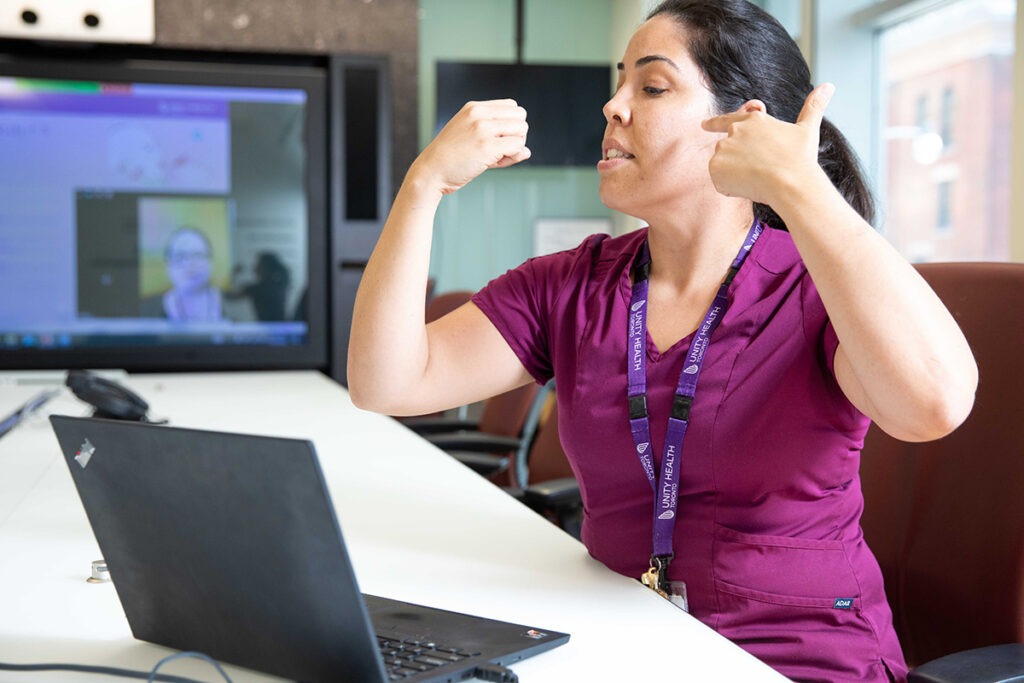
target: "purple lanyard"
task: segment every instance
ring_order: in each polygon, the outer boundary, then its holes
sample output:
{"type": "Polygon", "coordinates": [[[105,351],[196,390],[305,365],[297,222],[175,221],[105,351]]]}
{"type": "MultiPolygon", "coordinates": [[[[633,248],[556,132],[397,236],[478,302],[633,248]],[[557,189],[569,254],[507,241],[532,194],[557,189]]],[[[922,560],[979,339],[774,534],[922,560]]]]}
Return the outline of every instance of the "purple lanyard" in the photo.
{"type": "Polygon", "coordinates": [[[665,441],[660,478],[655,477],[651,448],[651,438],[646,393],[646,307],[648,296],[650,265],[650,253],[646,239],[633,267],[633,280],[628,331],[627,364],[629,420],[637,455],[655,494],[652,565],[666,567],[673,555],[672,540],[678,501],[679,459],[699,376],[710,340],[728,305],[728,288],[764,228],[756,219],[748,232],[744,243],[695,335],[688,351],[675,393],[665,441]]]}

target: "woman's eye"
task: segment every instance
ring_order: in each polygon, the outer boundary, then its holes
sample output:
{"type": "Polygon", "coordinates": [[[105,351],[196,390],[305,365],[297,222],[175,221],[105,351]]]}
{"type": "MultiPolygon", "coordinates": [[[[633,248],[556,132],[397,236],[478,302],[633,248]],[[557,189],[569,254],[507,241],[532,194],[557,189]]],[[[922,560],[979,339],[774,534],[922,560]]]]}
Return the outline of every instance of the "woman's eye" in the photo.
{"type": "Polygon", "coordinates": [[[652,86],[648,86],[643,89],[647,94],[652,95],[659,95],[665,92],[667,90],[664,88],[657,88],[652,86]]]}

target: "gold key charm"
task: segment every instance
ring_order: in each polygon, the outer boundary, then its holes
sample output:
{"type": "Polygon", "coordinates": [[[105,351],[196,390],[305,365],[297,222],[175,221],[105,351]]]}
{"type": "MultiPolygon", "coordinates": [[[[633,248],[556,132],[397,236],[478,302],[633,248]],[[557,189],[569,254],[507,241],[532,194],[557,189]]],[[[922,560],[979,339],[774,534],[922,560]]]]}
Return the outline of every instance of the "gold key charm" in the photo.
{"type": "Polygon", "coordinates": [[[659,581],[660,579],[660,575],[658,569],[652,566],[642,575],[641,580],[643,584],[663,597],[668,597],[666,593],[661,589],[659,581]]]}

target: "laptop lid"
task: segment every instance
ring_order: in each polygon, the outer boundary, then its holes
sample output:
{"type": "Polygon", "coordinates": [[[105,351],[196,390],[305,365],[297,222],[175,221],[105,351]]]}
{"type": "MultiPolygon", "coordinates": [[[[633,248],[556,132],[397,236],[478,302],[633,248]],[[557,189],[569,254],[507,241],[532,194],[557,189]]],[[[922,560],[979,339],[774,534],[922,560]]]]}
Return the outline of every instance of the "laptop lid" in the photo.
{"type": "Polygon", "coordinates": [[[472,643],[459,661],[408,680],[440,681],[464,679],[477,665],[490,661],[507,663],[565,643],[568,635],[367,596],[376,615],[373,619],[357,583],[312,442],[304,440],[186,429],[129,422],[54,415],[51,422],[135,638],[178,649],[200,651],[219,660],[302,681],[388,681],[374,628],[396,639],[453,637],[468,629],[472,643]]]}

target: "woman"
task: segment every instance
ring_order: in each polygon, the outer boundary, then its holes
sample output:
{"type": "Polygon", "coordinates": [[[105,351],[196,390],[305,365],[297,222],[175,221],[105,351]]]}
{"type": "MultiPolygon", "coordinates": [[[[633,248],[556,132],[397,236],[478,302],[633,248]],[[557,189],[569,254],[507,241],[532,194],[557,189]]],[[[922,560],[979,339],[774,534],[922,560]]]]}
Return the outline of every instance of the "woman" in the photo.
{"type": "Polygon", "coordinates": [[[172,287],[157,299],[142,301],[141,314],[145,317],[163,317],[175,322],[215,322],[223,319],[221,293],[213,283],[212,246],[208,238],[201,230],[187,226],[176,229],[168,239],[164,255],[167,275],[172,287]]]}
{"type": "Polygon", "coordinates": [[[511,101],[469,103],[410,167],[357,297],[348,371],[350,393],[357,405],[392,414],[420,413],[478,400],[532,380],[557,379],[561,438],[581,486],[585,510],[582,537],[590,553],[616,571],[639,579],[789,677],[800,680],[900,681],[907,675],[877,567],[860,534],[859,450],[870,420],[903,440],[934,440],[955,428],[969,413],[977,380],[976,365],[959,328],[926,283],[870,226],[871,202],[846,142],[822,116],[834,89],[828,84],[813,88],[798,48],[776,21],[744,0],[668,0],[632,36],[620,66],[617,90],[604,109],[607,125],[599,171],[601,199],[610,207],[641,218],[649,227],[615,238],[591,237],[575,250],[531,260],[489,284],[466,306],[425,327],[421,294],[426,282],[432,222],[439,200],[483,171],[527,159],[525,113],[511,101]]]}

